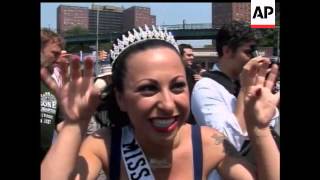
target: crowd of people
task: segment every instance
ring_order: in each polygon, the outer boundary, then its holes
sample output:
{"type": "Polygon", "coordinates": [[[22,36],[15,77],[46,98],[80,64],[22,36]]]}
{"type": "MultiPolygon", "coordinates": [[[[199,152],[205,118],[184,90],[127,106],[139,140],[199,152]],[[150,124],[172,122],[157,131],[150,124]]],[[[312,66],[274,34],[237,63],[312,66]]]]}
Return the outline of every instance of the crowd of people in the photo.
{"type": "Polygon", "coordinates": [[[41,179],[112,179],[208,179],[212,180],[225,179],[280,179],[280,170],[279,133],[274,130],[275,125],[279,123],[279,100],[280,92],[273,92],[278,75],[278,66],[271,63],[269,58],[251,55],[257,43],[254,31],[245,23],[235,21],[223,26],[219,31],[216,38],[216,44],[219,60],[212,68],[206,69],[200,64],[194,63],[193,47],[185,43],[178,45],[171,33],[154,27],[146,27],[130,31],[115,41],[113,47],[103,58],[111,62],[111,71],[100,74],[94,72],[94,64],[91,57],[85,57],[81,66],[79,57],[68,53],[64,49],[63,37],[47,29],[41,29],[41,160],[41,179]]]}

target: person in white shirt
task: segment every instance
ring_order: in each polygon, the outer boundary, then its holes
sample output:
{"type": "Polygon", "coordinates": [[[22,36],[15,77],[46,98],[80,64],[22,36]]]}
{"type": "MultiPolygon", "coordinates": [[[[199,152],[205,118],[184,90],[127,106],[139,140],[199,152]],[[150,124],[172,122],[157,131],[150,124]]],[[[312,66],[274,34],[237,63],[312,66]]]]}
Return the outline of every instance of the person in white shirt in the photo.
{"type": "MultiPolygon", "coordinates": [[[[246,140],[249,140],[247,129],[244,117],[244,92],[249,86],[248,79],[250,79],[250,74],[247,73],[247,67],[251,66],[257,61],[259,62],[259,66],[262,66],[262,62],[267,61],[270,65],[270,59],[261,56],[253,58],[252,52],[253,48],[256,44],[256,39],[253,30],[244,23],[235,21],[222,27],[217,34],[216,41],[217,50],[219,58],[218,63],[214,65],[211,72],[207,72],[205,76],[196,83],[193,89],[191,97],[191,110],[198,124],[202,126],[208,126],[216,129],[225,135],[228,139],[235,147],[239,152],[243,148],[246,140]],[[219,79],[217,80],[212,79],[212,76],[216,77],[219,79]],[[236,82],[240,82],[241,87],[236,82]]],[[[276,110],[273,119],[270,124],[274,127],[275,121],[279,116],[278,110],[276,110]]],[[[209,176],[213,179],[219,179],[217,174],[213,173],[209,176]]],[[[270,83],[275,81],[276,77],[272,76],[268,77],[270,83]]],[[[272,70],[277,69],[277,65],[273,65],[272,70]]],[[[261,74],[267,74],[267,72],[258,72],[261,74]]],[[[260,81],[260,79],[255,80],[260,81]]]]}

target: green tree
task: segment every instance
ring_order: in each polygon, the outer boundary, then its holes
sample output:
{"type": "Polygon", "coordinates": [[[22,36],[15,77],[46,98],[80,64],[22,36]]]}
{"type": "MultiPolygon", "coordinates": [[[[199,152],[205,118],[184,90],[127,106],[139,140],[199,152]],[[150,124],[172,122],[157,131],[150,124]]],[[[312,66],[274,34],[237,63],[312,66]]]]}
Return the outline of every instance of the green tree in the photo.
{"type": "Polygon", "coordinates": [[[111,49],[112,45],[112,43],[110,42],[106,43],[99,43],[99,50],[103,50],[107,51],[111,49]]]}
{"type": "Polygon", "coordinates": [[[64,32],[64,35],[67,36],[75,36],[82,35],[86,35],[88,34],[88,30],[82,27],[82,26],[77,25],[68,30],[64,32]]]}
{"type": "Polygon", "coordinates": [[[90,52],[92,51],[89,46],[89,44],[81,43],[77,44],[67,44],[65,48],[68,51],[66,52],[75,53],[79,53],[81,51],[86,52],[90,52]]]}
{"type": "MultiPolygon", "coordinates": [[[[69,52],[72,53],[78,53],[80,51],[86,52],[90,52],[91,51],[89,45],[84,43],[81,43],[77,44],[67,44],[65,49],[69,52]]],[[[63,36],[75,36],[88,35],[88,30],[82,27],[82,26],[77,25],[64,32],[63,36]]]]}

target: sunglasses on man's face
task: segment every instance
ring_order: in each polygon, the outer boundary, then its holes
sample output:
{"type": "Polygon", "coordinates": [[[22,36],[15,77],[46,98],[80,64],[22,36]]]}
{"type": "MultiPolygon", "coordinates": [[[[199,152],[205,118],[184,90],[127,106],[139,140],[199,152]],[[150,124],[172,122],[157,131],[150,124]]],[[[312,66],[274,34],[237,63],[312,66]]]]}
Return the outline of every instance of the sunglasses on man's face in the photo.
{"type": "Polygon", "coordinates": [[[257,50],[251,49],[247,49],[243,51],[248,57],[253,58],[258,56],[258,54],[257,50]]]}
{"type": "Polygon", "coordinates": [[[249,49],[245,49],[243,52],[248,56],[252,58],[259,56],[259,54],[257,50],[256,45],[251,45],[249,49]]]}

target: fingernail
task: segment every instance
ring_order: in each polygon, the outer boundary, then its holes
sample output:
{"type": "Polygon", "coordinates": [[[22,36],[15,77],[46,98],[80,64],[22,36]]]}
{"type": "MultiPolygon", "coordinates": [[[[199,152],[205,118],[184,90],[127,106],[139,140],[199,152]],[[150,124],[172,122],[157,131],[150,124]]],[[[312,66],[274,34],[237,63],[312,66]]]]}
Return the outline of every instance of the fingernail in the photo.
{"type": "Polygon", "coordinates": [[[88,60],[92,61],[92,58],[88,56],[88,57],[85,58],[85,61],[89,61],[88,60]]]}
{"type": "Polygon", "coordinates": [[[72,57],[72,61],[80,61],[80,57],[76,55],[73,55],[72,57]]]}

